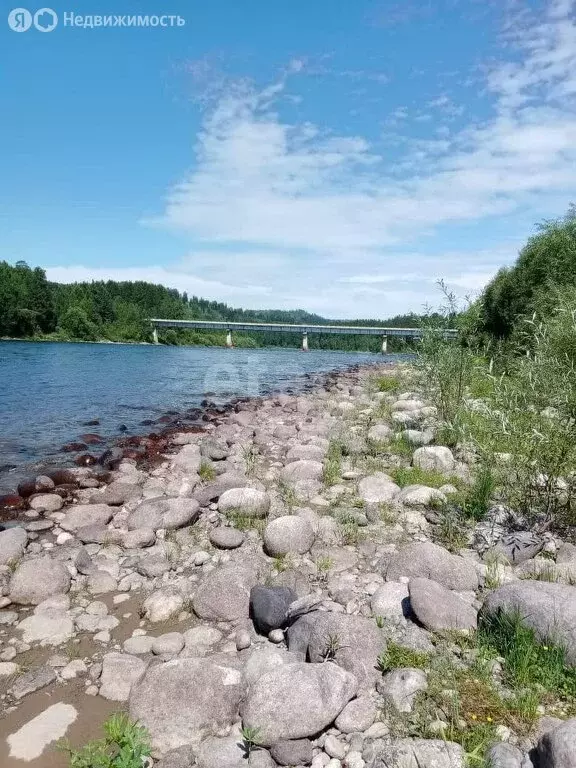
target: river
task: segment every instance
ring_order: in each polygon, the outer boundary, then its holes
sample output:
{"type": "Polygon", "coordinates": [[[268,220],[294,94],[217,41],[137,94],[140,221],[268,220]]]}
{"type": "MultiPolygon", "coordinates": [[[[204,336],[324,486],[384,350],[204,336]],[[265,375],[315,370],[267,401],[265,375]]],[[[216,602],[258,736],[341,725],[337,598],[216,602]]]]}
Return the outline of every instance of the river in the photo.
{"type": "Polygon", "coordinates": [[[177,347],[138,345],[13,342],[0,342],[0,492],[10,492],[24,473],[38,473],[46,462],[70,463],[71,455],[61,453],[61,445],[78,440],[83,432],[97,433],[109,441],[119,436],[122,430],[128,433],[144,433],[147,427],[141,422],[158,419],[168,412],[198,407],[204,398],[221,402],[234,396],[257,396],[273,391],[297,390],[310,380],[304,375],[345,368],[356,363],[391,361],[405,356],[327,351],[302,351],[283,348],[272,348],[255,350],[194,347],[177,347]],[[85,424],[98,419],[98,425],[85,424]]]}

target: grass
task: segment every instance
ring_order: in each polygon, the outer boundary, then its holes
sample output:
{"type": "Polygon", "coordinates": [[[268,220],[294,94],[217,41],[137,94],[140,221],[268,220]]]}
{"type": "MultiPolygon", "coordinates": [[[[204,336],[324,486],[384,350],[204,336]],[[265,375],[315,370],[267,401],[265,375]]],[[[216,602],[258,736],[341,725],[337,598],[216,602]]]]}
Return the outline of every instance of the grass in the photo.
{"type": "Polygon", "coordinates": [[[243,448],[242,453],[245,466],[246,474],[250,476],[255,474],[257,462],[259,454],[258,448],[252,443],[243,448]]]}
{"type": "Polygon", "coordinates": [[[467,546],[468,540],[465,522],[459,509],[455,506],[451,504],[444,504],[438,511],[439,517],[439,521],[434,530],[434,536],[435,540],[451,552],[457,552],[467,546]]]}
{"type": "Polygon", "coordinates": [[[331,486],[337,484],[340,478],[342,455],[342,444],[336,440],[330,440],[326,456],[323,467],[323,481],[325,486],[331,486]]]}
{"type": "Polygon", "coordinates": [[[393,506],[388,503],[384,502],[379,505],[380,520],[385,524],[390,526],[395,525],[398,521],[398,513],[393,506]]]}
{"type": "Polygon", "coordinates": [[[149,737],[146,729],[134,723],[123,712],[111,716],[103,726],[104,738],[90,742],[78,750],[71,748],[68,742],[63,742],[59,747],[68,754],[71,768],[142,768],[145,763],[144,758],[148,757],[151,751],[149,737]]]}
{"type": "Polygon", "coordinates": [[[393,393],[397,392],[400,388],[400,381],[396,378],[392,376],[381,376],[376,381],[376,387],[379,392],[393,393]]]}
{"type": "Polygon", "coordinates": [[[290,554],[282,554],[284,555],[279,555],[273,558],[273,567],[277,573],[281,573],[292,568],[293,566],[293,560],[290,554]]]}
{"type": "Polygon", "coordinates": [[[398,467],[390,470],[389,473],[396,483],[402,488],[411,485],[418,484],[433,488],[438,488],[448,483],[460,486],[461,482],[458,478],[452,477],[448,478],[440,472],[435,470],[426,470],[415,467],[398,467]]]}
{"type": "Polygon", "coordinates": [[[343,545],[357,545],[361,539],[363,535],[361,531],[358,522],[354,516],[345,512],[342,512],[337,515],[338,526],[343,545]]]}
{"type": "Polygon", "coordinates": [[[316,561],[316,567],[320,573],[326,573],[330,571],[334,565],[334,561],[331,557],[327,556],[320,556],[316,561]]]}
{"type": "Polygon", "coordinates": [[[262,533],[266,525],[266,519],[252,517],[244,515],[238,511],[229,511],[226,515],[228,520],[233,523],[234,527],[241,531],[255,530],[262,533]]]}
{"type": "Polygon", "coordinates": [[[387,672],[393,669],[404,668],[411,668],[424,669],[429,667],[431,658],[430,654],[412,649],[392,642],[389,642],[385,651],[378,657],[377,662],[378,669],[383,673],[387,672]]]}
{"type": "Polygon", "coordinates": [[[461,492],[461,501],[462,507],[466,516],[476,521],[483,519],[489,510],[491,505],[491,500],[496,487],[496,483],[494,475],[491,469],[484,465],[477,472],[472,485],[463,492],[461,492]]]}
{"type": "Polygon", "coordinates": [[[279,480],[277,486],[277,490],[280,497],[290,514],[294,507],[298,505],[298,498],[293,488],[283,480],[279,480]]]}
{"type": "Polygon", "coordinates": [[[202,460],[198,473],[202,481],[207,482],[214,480],[216,476],[216,472],[214,468],[211,463],[204,460],[202,460]]]}

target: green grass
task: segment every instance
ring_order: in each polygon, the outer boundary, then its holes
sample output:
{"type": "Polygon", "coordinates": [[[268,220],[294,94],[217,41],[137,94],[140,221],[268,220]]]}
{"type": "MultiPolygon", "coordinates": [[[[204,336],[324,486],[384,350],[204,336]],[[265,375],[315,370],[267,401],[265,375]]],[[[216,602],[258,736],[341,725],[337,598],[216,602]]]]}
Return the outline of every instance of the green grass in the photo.
{"type": "Polygon", "coordinates": [[[426,470],[415,467],[398,467],[390,470],[389,474],[401,488],[411,485],[418,484],[433,488],[438,488],[448,483],[456,485],[461,485],[459,478],[452,477],[448,478],[443,474],[435,470],[426,470]]]}
{"type": "Polygon", "coordinates": [[[216,476],[216,472],[214,468],[209,461],[202,460],[198,473],[202,481],[207,482],[214,480],[216,476]]]}
{"type": "Polygon", "coordinates": [[[430,666],[430,654],[412,649],[392,642],[388,642],[386,651],[381,654],[377,660],[377,665],[379,670],[384,673],[393,669],[404,668],[411,668],[424,669],[430,666]]]}
{"type": "Polygon", "coordinates": [[[143,768],[143,758],[149,756],[151,751],[149,737],[147,731],[133,722],[123,712],[111,716],[106,722],[103,727],[105,735],[103,739],[91,741],[83,747],[77,750],[71,748],[67,742],[63,742],[59,747],[68,754],[71,768],[143,768]]]}
{"type": "Polygon", "coordinates": [[[393,393],[398,391],[400,387],[400,381],[396,378],[392,376],[382,376],[377,379],[376,383],[377,391],[382,392],[393,393]]]}
{"type": "Polygon", "coordinates": [[[267,522],[266,519],[250,517],[245,515],[238,511],[230,511],[226,513],[227,519],[239,530],[244,531],[255,530],[262,534],[267,522]]]}
{"type": "Polygon", "coordinates": [[[530,689],[543,695],[543,700],[552,701],[555,697],[568,702],[570,709],[576,713],[576,668],[567,666],[565,650],[551,640],[544,644],[537,639],[533,630],[523,624],[519,615],[501,613],[491,617],[484,617],[480,624],[477,635],[479,645],[484,651],[504,658],[504,671],[506,683],[513,688],[530,689]]]}
{"type": "Polygon", "coordinates": [[[475,476],[474,481],[470,487],[460,492],[460,502],[466,516],[476,521],[483,519],[489,510],[491,505],[491,500],[495,490],[496,484],[495,478],[491,469],[486,466],[481,466],[475,476]]]}
{"type": "Polygon", "coordinates": [[[296,493],[290,485],[283,480],[279,480],[277,484],[277,490],[280,497],[290,514],[294,507],[298,505],[298,498],[296,493]]]}
{"type": "Polygon", "coordinates": [[[324,461],[323,470],[323,481],[325,486],[331,486],[337,484],[340,478],[342,455],[342,444],[336,440],[331,440],[329,444],[326,457],[324,461]]]}

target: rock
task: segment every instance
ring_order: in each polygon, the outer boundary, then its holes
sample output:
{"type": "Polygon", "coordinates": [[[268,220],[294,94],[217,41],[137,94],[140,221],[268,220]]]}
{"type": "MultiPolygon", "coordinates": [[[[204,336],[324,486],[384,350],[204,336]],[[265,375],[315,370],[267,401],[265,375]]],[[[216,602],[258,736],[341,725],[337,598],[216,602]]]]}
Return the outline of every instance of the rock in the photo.
{"type": "Polygon", "coordinates": [[[277,518],[266,525],[263,534],[263,542],[266,553],[273,557],[285,555],[290,553],[299,554],[304,554],[309,551],[314,542],[314,532],[308,521],[300,516],[288,515],[277,518]]]}
{"type": "Polygon", "coordinates": [[[340,761],[343,760],[346,754],[346,747],[344,743],[339,740],[336,736],[329,734],[326,738],[324,744],[324,750],[330,757],[340,761]]]}
{"type": "Polygon", "coordinates": [[[137,572],[142,575],[149,578],[155,578],[161,576],[171,570],[172,566],[169,560],[162,554],[156,554],[141,558],[137,565],[137,572]]]}
{"type": "Polygon", "coordinates": [[[130,531],[142,528],[155,530],[162,529],[175,529],[192,524],[198,519],[200,507],[197,499],[187,498],[169,498],[159,497],[146,500],[140,503],[127,519],[127,526],[130,531]]]}
{"type": "Polygon", "coordinates": [[[323,464],[319,461],[302,459],[290,463],[284,467],[280,474],[282,479],[286,482],[290,484],[298,483],[302,481],[317,480],[321,480],[323,473],[323,464]]]}
{"type": "Polygon", "coordinates": [[[140,680],[146,671],[147,664],[140,658],[126,654],[113,652],[105,654],[102,661],[102,669],[100,695],[109,700],[116,701],[127,701],[129,696],[132,685],[140,680]]]}
{"type": "MultiPolygon", "coordinates": [[[[376,666],[376,660],[386,647],[385,639],[382,631],[377,626],[374,620],[361,616],[327,612],[316,612],[313,617],[308,647],[308,655],[311,662],[316,663],[332,660],[339,666],[353,674],[362,688],[373,685],[380,675],[376,666]]],[[[289,649],[292,650],[292,637],[290,636],[289,649]]]]}
{"type": "Polygon", "coordinates": [[[202,456],[215,461],[220,461],[224,459],[229,455],[229,451],[227,443],[222,440],[218,440],[208,437],[201,440],[200,448],[202,456]]]}
{"type": "Polygon", "coordinates": [[[0,566],[10,565],[11,566],[17,563],[23,555],[26,545],[28,537],[26,530],[20,527],[12,527],[0,532],[0,566]]]}
{"type": "Polygon", "coordinates": [[[519,564],[536,556],[543,548],[545,541],[542,537],[535,534],[529,531],[519,531],[502,536],[495,546],[488,550],[486,554],[493,557],[494,555],[498,556],[514,565],[519,564]]]}
{"type": "Polygon", "coordinates": [[[19,676],[12,687],[11,692],[12,696],[16,699],[20,699],[27,695],[47,686],[56,680],[56,675],[53,669],[48,666],[40,666],[19,676]]]}
{"type": "Polygon", "coordinates": [[[7,736],[6,740],[10,749],[10,758],[27,762],[35,760],[41,756],[48,745],[57,742],[65,736],[70,725],[75,722],[78,712],[72,705],[59,702],[48,707],[34,718],[26,723],[17,731],[7,736]]]}
{"type": "Polygon", "coordinates": [[[260,634],[267,635],[274,629],[283,628],[287,622],[287,612],[289,605],[297,599],[296,593],[288,587],[269,587],[257,585],[251,589],[249,605],[250,617],[253,621],[256,629],[260,634]]]}
{"type": "Polygon", "coordinates": [[[64,612],[57,610],[47,610],[36,614],[29,616],[19,623],[18,628],[22,633],[22,639],[24,643],[32,644],[39,643],[44,646],[47,645],[57,646],[66,642],[72,638],[74,634],[74,623],[70,617],[64,612]]]}
{"type": "Polygon", "coordinates": [[[139,528],[132,531],[129,531],[122,536],[122,546],[126,549],[134,549],[152,546],[156,540],[156,535],[154,529],[150,528],[139,528]]]}
{"type": "Polygon", "coordinates": [[[401,739],[390,744],[382,742],[375,742],[372,756],[366,762],[366,768],[465,768],[465,755],[461,746],[452,742],[440,740],[415,739],[401,739]]]}
{"type": "Polygon", "coordinates": [[[209,539],[212,545],[220,549],[235,549],[241,546],[245,538],[243,533],[239,529],[223,526],[211,530],[209,534],[209,539]]]}
{"type": "Polygon", "coordinates": [[[343,733],[353,733],[366,731],[374,722],[378,713],[375,703],[368,697],[364,697],[360,696],[347,704],[335,720],[336,727],[343,733]]]}
{"type": "Polygon", "coordinates": [[[411,508],[418,508],[432,506],[436,504],[443,504],[447,502],[447,498],[442,492],[437,489],[428,487],[423,485],[415,484],[403,488],[396,500],[411,508]]]}
{"type": "Polygon", "coordinates": [[[424,431],[413,429],[406,429],[401,432],[401,437],[405,439],[409,444],[416,446],[425,446],[430,444],[434,438],[434,433],[430,430],[424,430],[424,431]]]}
{"type": "Polygon", "coordinates": [[[433,470],[444,473],[452,472],[455,468],[455,459],[450,449],[443,446],[424,446],[416,449],[413,455],[412,465],[423,470],[433,470]]]}
{"type": "Polygon", "coordinates": [[[378,472],[361,480],[358,486],[358,494],[367,504],[376,504],[388,502],[395,498],[400,491],[400,487],[396,484],[390,476],[382,472],[378,472]]]}
{"type": "Polygon", "coordinates": [[[92,494],[89,500],[89,504],[103,504],[115,506],[119,506],[127,502],[140,498],[142,495],[142,490],[138,485],[115,480],[102,490],[92,494]]]}
{"type": "Polygon", "coordinates": [[[243,693],[242,676],[239,671],[222,663],[215,663],[207,659],[179,658],[148,668],[142,680],[132,687],[129,703],[130,715],[148,729],[155,749],[162,753],[187,745],[198,745],[203,738],[217,733],[237,720],[239,703],[243,693]]]}
{"type": "Polygon", "coordinates": [[[143,607],[143,611],[146,618],[153,623],[166,621],[181,611],[184,606],[184,598],[182,594],[172,588],[168,587],[167,588],[156,591],[144,600],[143,607]]]}
{"type": "Polygon", "coordinates": [[[235,640],[236,644],[236,649],[239,651],[247,649],[251,646],[251,640],[250,633],[246,630],[237,631],[235,640]]]}
{"type": "Polygon", "coordinates": [[[75,532],[87,526],[106,526],[112,518],[114,510],[106,504],[96,503],[97,504],[78,505],[69,509],[65,517],[58,525],[65,531],[75,532]]]}
{"type": "Polygon", "coordinates": [[[126,654],[137,655],[144,655],[151,652],[153,643],[155,638],[145,635],[137,635],[126,639],[123,644],[123,649],[126,654]]]}
{"type": "Polygon", "coordinates": [[[241,737],[232,735],[222,738],[210,737],[203,741],[198,750],[196,762],[198,768],[248,768],[248,763],[245,746],[241,737]]]}
{"type": "Polygon", "coordinates": [[[223,492],[218,501],[218,509],[222,514],[233,513],[237,513],[243,516],[251,518],[264,518],[268,513],[270,506],[270,497],[267,492],[253,488],[243,487],[241,488],[232,488],[223,492]]]}
{"type": "Polygon", "coordinates": [[[87,525],[79,528],[75,533],[76,537],[82,542],[86,544],[95,543],[106,545],[120,544],[123,538],[121,532],[115,529],[111,529],[101,525],[87,525]]]}
{"type": "Polygon", "coordinates": [[[161,655],[165,654],[170,655],[176,655],[184,648],[185,642],[184,636],[178,632],[171,632],[161,635],[153,640],[152,648],[152,652],[157,655],[161,655]]]}
{"type": "Polygon", "coordinates": [[[194,496],[199,502],[201,506],[205,506],[214,500],[219,498],[225,491],[232,489],[238,489],[247,486],[249,481],[246,477],[238,472],[229,471],[222,474],[213,482],[208,484],[204,487],[195,489],[194,496]]]}
{"type": "Polygon", "coordinates": [[[0,662],[0,678],[12,677],[14,675],[19,671],[19,664],[12,662],[0,662]]]}
{"type": "Polygon", "coordinates": [[[300,460],[308,460],[316,462],[323,462],[326,452],[326,450],[317,445],[306,444],[308,445],[298,445],[291,448],[286,455],[286,464],[288,464],[300,460]]]}
{"type": "Polygon", "coordinates": [[[94,595],[108,593],[116,591],[118,587],[118,583],[107,571],[95,569],[96,570],[91,571],[88,577],[87,589],[89,593],[94,595]]]}
{"type": "Polygon", "coordinates": [[[572,718],[564,722],[556,728],[548,732],[541,738],[538,744],[538,750],[539,764],[540,768],[575,768],[576,764],[576,718],[572,718]]]}
{"type": "Polygon", "coordinates": [[[393,435],[393,431],[388,425],[384,424],[376,424],[369,429],[367,436],[369,441],[378,442],[388,442],[393,435]]]}
{"type": "Polygon", "coordinates": [[[385,621],[397,624],[405,624],[410,614],[410,605],[408,585],[401,582],[390,581],[377,588],[371,598],[371,608],[372,612],[375,617],[382,617],[385,621]]]}
{"type": "Polygon", "coordinates": [[[296,663],[279,666],[264,674],[250,686],[242,703],[241,712],[244,727],[259,728],[259,736],[263,745],[271,745],[286,739],[298,739],[313,736],[332,723],[358,689],[358,682],[353,675],[332,663],[318,664],[296,663]]]}
{"type": "Polygon", "coordinates": [[[432,631],[456,630],[463,631],[474,631],[477,627],[477,611],[471,604],[455,593],[434,581],[423,578],[414,578],[409,581],[410,602],[412,610],[422,625],[432,631]]]}
{"type": "Polygon", "coordinates": [[[45,556],[22,562],[11,577],[9,596],[13,603],[24,605],[37,605],[52,595],[63,594],[69,592],[71,579],[67,569],[59,562],[48,556],[45,556]]]}
{"type": "Polygon", "coordinates": [[[308,765],[312,762],[313,754],[313,747],[312,742],[308,739],[295,739],[291,740],[282,740],[273,745],[270,751],[271,755],[277,764],[283,766],[299,766],[308,765]]]}
{"type": "Polygon", "coordinates": [[[54,492],[49,494],[39,494],[32,497],[29,502],[30,509],[40,512],[54,512],[60,510],[63,506],[64,502],[62,497],[54,492]]]}
{"type": "Polygon", "coordinates": [[[478,589],[478,575],[471,560],[452,554],[442,547],[430,542],[414,542],[401,548],[391,559],[386,570],[386,581],[397,581],[402,577],[421,577],[433,580],[449,589],[464,591],[472,591],[478,589]]]}
{"type": "Polygon", "coordinates": [[[192,746],[185,746],[169,751],[155,766],[155,768],[191,768],[195,762],[195,752],[192,746]]]}
{"type": "Polygon", "coordinates": [[[522,580],[503,585],[488,595],[482,609],[487,616],[495,615],[502,611],[508,614],[519,614],[524,624],[532,628],[541,642],[550,641],[565,648],[568,663],[576,666],[576,587],[560,584],[538,581],[522,580]]]}
{"type": "Polygon", "coordinates": [[[244,566],[233,564],[228,564],[218,568],[206,575],[200,584],[193,598],[193,609],[200,618],[217,621],[235,621],[249,616],[249,608],[250,590],[256,584],[257,578],[253,570],[244,566]]]}
{"type": "Polygon", "coordinates": [[[489,768],[522,768],[523,756],[522,752],[516,747],[511,744],[500,742],[492,745],[488,752],[487,760],[489,768]]]}
{"type": "Polygon", "coordinates": [[[398,712],[407,713],[412,711],[412,706],[415,698],[418,692],[426,690],[428,686],[427,681],[427,675],[421,669],[407,668],[398,668],[387,673],[377,682],[377,690],[385,699],[388,702],[394,706],[398,712]]]}
{"type": "Polygon", "coordinates": [[[191,444],[183,446],[178,454],[171,461],[172,467],[177,471],[189,474],[196,474],[200,470],[201,464],[201,454],[199,445],[191,444]]]}
{"type": "Polygon", "coordinates": [[[302,659],[297,654],[267,645],[263,647],[255,646],[252,650],[246,662],[244,670],[244,676],[247,684],[251,685],[269,671],[281,665],[299,662],[302,659]]]}

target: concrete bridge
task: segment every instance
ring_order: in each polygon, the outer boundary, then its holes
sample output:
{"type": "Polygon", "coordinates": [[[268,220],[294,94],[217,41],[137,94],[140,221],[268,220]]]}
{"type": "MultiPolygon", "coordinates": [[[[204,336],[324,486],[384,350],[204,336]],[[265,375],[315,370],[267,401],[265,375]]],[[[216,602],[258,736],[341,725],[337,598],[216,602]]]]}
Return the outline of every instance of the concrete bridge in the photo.
{"type": "MultiPolygon", "coordinates": [[[[382,354],[387,352],[388,337],[392,336],[404,338],[418,339],[422,338],[424,331],[420,328],[369,327],[361,326],[312,325],[240,322],[188,320],[151,319],[154,343],[158,343],[158,329],[168,328],[221,331],[226,331],[226,347],[233,347],[232,331],[297,333],[302,335],[302,351],[308,351],[308,334],[363,335],[378,336],[382,338],[382,354]]],[[[445,338],[455,338],[458,332],[452,328],[444,331],[445,338]]]]}

